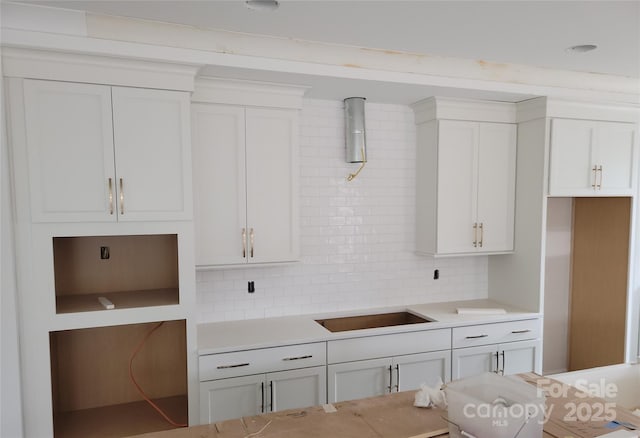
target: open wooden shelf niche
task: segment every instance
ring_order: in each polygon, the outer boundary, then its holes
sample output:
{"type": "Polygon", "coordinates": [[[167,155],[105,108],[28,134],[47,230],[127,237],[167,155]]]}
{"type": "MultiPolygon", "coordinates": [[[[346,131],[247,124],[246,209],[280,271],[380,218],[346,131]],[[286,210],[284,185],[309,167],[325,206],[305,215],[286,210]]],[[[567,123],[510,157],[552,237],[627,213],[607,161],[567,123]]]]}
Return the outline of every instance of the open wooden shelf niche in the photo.
{"type": "MultiPolygon", "coordinates": [[[[175,428],[162,418],[137,392],[129,376],[129,361],[132,354],[142,340],[158,323],[147,323],[50,332],[52,399],[55,437],[107,437],[127,436],[175,428]]],[[[137,382],[148,396],[176,423],[187,423],[188,417],[185,320],[166,322],[151,334],[135,358],[133,364],[133,372],[137,382]]]]}
{"type": "Polygon", "coordinates": [[[56,313],[66,313],[103,310],[107,310],[97,298],[104,297],[113,303],[115,309],[179,304],[178,247],[176,234],[159,235],[88,236],[70,237],[53,237],[56,308],[56,313]]]}

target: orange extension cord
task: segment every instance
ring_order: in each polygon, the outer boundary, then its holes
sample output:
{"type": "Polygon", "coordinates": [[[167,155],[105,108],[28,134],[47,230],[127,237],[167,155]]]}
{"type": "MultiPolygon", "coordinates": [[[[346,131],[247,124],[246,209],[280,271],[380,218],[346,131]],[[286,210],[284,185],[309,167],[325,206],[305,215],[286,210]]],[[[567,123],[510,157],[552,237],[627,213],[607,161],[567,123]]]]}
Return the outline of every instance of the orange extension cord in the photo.
{"type": "Polygon", "coordinates": [[[159,407],[148,397],[140,386],[135,379],[133,372],[133,362],[136,356],[151,335],[164,324],[164,321],[159,323],[150,330],[141,341],[133,352],[130,358],[129,363],[129,375],[132,382],[140,394],[162,417],[170,424],[176,427],[187,427],[189,424],[181,424],[174,421],[159,407]]]}

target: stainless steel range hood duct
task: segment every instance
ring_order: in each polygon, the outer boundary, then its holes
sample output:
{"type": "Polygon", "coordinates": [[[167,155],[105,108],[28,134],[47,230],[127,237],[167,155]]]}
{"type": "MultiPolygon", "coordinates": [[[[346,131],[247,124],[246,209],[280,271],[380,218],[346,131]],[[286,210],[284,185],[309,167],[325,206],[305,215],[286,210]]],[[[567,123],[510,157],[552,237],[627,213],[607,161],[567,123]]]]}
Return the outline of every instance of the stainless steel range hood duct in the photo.
{"type": "Polygon", "coordinates": [[[352,97],[344,99],[345,111],[345,131],[346,161],[349,163],[362,163],[358,171],[348,177],[350,181],[355,178],[362,169],[367,161],[366,146],[365,112],[364,113],[365,101],[367,99],[360,97],[352,97]]]}

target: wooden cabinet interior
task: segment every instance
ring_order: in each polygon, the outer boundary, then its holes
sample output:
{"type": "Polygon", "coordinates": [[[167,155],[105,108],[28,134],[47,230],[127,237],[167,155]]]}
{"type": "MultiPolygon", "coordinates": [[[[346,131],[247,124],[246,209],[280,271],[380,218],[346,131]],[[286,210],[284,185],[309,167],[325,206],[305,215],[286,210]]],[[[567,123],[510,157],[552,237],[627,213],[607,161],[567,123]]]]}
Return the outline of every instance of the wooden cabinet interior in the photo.
{"type": "Polygon", "coordinates": [[[570,317],[569,366],[570,371],[614,364],[623,363],[625,358],[625,337],[630,221],[631,198],[626,197],[610,198],[575,198],[574,203],[570,317]]]}
{"type": "MultiPolygon", "coordinates": [[[[158,323],[148,323],[50,332],[52,397],[55,437],[125,436],[174,428],[143,399],[136,389],[129,376],[129,360],[141,341],[158,323]]],[[[187,406],[186,330],[184,320],[166,322],[149,336],[133,361],[133,373],[137,382],[147,395],[176,423],[187,423],[187,406]]]]}
{"type": "Polygon", "coordinates": [[[115,309],[175,304],[179,302],[178,247],[176,234],[161,235],[95,236],[69,237],[53,237],[53,243],[56,301],[56,313],[66,313],[99,310],[105,310],[98,300],[101,295],[113,302],[115,309]]]}

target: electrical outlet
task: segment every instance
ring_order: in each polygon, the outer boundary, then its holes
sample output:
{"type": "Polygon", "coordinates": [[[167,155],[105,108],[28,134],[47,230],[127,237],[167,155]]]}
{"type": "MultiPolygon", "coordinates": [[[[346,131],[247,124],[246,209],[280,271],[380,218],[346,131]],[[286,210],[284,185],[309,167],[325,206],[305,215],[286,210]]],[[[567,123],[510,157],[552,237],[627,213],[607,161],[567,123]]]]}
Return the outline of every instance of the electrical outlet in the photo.
{"type": "Polygon", "coordinates": [[[110,250],[108,246],[101,246],[100,249],[100,257],[102,260],[106,260],[110,258],[110,250]]]}

